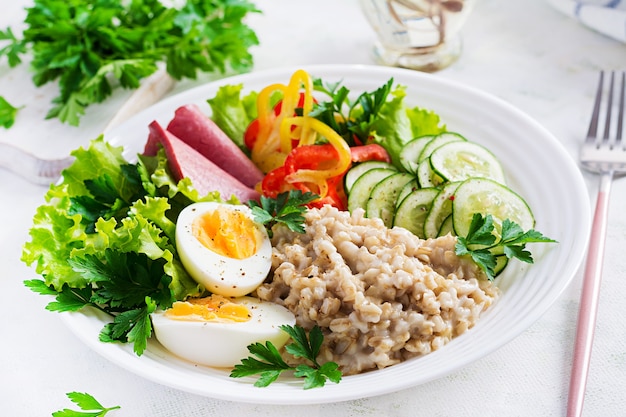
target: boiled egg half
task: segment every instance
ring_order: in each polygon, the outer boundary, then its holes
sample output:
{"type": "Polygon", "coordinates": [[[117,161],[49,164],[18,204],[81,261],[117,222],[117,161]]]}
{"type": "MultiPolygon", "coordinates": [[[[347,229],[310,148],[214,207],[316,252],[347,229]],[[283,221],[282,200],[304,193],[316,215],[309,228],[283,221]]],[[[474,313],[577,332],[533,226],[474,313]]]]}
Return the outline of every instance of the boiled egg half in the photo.
{"type": "Polygon", "coordinates": [[[229,298],[217,295],[212,295],[208,297],[177,302],[169,309],[152,313],[151,317],[156,338],[167,350],[180,357],[197,364],[215,367],[232,367],[250,355],[247,346],[253,343],[271,341],[279,350],[289,339],[288,334],[280,329],[281,325],[295,325],[295,317],[289,310],[282,306],[250,297],[229,298]]]}
{"type": "Polygon", "coordinates": [[[192,278],[212,293],[232,297],[242,296],[250,293],[262,283],[270,270],[272,249],[270,240],[264,226],[255,221],[251,210],[246,206],[212,202],[200,202],[185,207],[178,216],[175,235],[178,252],[183,265],[192,278]]]}

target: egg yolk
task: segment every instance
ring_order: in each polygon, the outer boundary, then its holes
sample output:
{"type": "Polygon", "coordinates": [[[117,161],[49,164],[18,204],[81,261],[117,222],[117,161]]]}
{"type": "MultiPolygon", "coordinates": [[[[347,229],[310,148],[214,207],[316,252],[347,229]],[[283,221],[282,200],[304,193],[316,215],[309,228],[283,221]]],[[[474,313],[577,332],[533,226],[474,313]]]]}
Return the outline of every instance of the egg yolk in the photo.
{"type": "Polygon", "coordinates": [[[202,244],[210,250],[223,256],[238,259],[244,259],[254,255],[257,251],[257,246],[260,239],[258,231],[254,222],[246,215],[236,210],[220,209],[202,214],[195,219],[192,225],[192,232],[195,238],[199,240],[202,244]]]}
{"type": "Polygon", "coordinates": [[[219,295],[214,294],[210,296],[202,298],[195,298],[184,301],[180,301],[174,302],[172,307],[166,310],[165,315],[169,318],[177,320],[190,321],[213,321],[221,319],[237,322],[244,322],[250,320],[251,314],[245,305],[234,303],[227,298],[219,295]]]}

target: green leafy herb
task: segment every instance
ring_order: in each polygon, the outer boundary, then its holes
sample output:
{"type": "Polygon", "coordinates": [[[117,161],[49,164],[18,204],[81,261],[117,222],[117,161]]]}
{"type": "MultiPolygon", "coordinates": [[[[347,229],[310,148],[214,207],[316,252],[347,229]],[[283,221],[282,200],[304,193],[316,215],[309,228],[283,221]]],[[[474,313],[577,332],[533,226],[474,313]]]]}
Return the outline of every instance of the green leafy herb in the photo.
{"type": "Polygon", "coordinates": [[[288,227],[292,231],[300,233],[304,232],[303,224],[305,220],[303,214],[306,210],[306,205],[319,197],[317,195],[310,192],[303,193],[299,190],[291,190],[288,192],[281,193],[275,198],[261,196],[260,200],[260,204],[252,199],[248,204],[251,208],[256,221],[266,226],[269,235],[272,237],[272,227],[277,224],[282,224],[288,227]]]}
{"type": "Polygon", "coordinates": [[[490,280],[494,280],[497,256],[495,253],[498,248],[508,259],[515,258],[527,263],[534,263],[531,253],[526,248],[526,243],[539,242],[557,242],[532,229],[524,232],[518,224],[507,219],[502,222],[499,238],[495,233],[495,224],[491,215],[484,216],[479,213],[474,213],[467,237],[458,237],[455,249],[457,256],[469,255],[484,272],[490,280]]]}
{"type": "Polygon", "coordinates": [[[0,96],[0,126],[1,126],[7,129],[11,127],[15,123],[15,119],[19,109],[10,104],[4,97],[0,96]]]}
{"type": "Polygon", "coordinates": [[[7,44],[0,49],[0,57],[6,56],[11,67],[21,64],[21,55],[32,52],[31,68],[34,73],[33,82],[37,87],[58,79],[59,92],[47,117],[55,117],[72,125],[78,125],[80,118],[90,104],[102,102],[110,95],[117,84],[124,88],[138,88],[141,79],[157,71],[157,64],[163,62],[168,73],[175,79],[196,78],[198,72],[226,72],[232,70],[239,72],[249,70],[253,60],[248,48],[258,44],[257,34],[243,22],[249,12],[258,12],[253,4],[245,0],[186,0],[180,8],[164,6],[160,0],[127,1],[119,0],[35,0],[32,7],[27,8],[26,27],[20,39],[10,29],[0,30],[0,45],[7,44]]]}
{"type": "Polygon", "coordinates": [[[266,387],[277,379],[283,371],[294,370],[294,376],[304,378],[304,389],[323,387],[328,380],[338,384],[341,380],[341,374],[336,363],[328,362],[320,365],[317,360],[323,339],[323,335],[321,330],[317,325],[311,330],[308,338],[305,330],[299,326],[281,325],[281,329],[289,334],[293,342],[285,346],[286,351],[296,357],[300,357],[309,361],[311,365],[303,364],[293,367],[284,362],[277,348],[269,341],[264,344],[256,343],[247,347],[252,356],[242,360],[240,364],[236,365],[229,376],[236,378],[260,374],[259,378],[254,385],[258,387],[266,387]]]}
{"type": "Polygon", "coordinates": [[[51,413],[53,417],[102,417],[111,411],[122,408],[119,406],[110,407],[108,408],[103,406],[91,395],[87,393],[71,392],[66,394],[69,399],[79,407],[82,411],[78,411],[69,409],[65,409],[51,413]]]}
{"type": "Polygon", "coordinates": [[[355,145],[355,136],[362,143],[366,143],[371,132],[371,128],[381,109],[386,102],[393,84],[393,77],[388,82],[372,92],[364,92],[352,102],[349,98],[350,91],[344,86],[339,83],[325,83],[320,79],[314,79],[314,89],[330,96],[331,101],[321,102],[312,111],[311,115],[322,121],[339,133],[350,146],[355,145]],[[337,118],[337,115],[345,116],[337,118]]]}

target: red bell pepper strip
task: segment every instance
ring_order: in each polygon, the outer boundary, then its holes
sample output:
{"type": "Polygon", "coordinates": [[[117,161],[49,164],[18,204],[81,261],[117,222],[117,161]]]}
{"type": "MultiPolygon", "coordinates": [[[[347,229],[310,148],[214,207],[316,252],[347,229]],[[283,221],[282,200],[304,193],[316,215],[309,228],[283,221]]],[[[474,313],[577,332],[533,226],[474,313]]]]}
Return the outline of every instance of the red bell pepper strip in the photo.
{"type": "Polygon", "coordinates": [[[345,211],[347,208],[347,198],[344,189],[343,182],[344,174],[339,176],[333,177],[328,180],[328,191],[326,196],[310,203],[307,206],[311,208],[315,207],[320,208],[326,204],[333,206],[340,210],[345,211]]]}
{"type": "Polygon", "coordinates": [[[300,169],[317,169],[326,162],[332,162],[337,160],[339,156],[334,146],[330,144],[324,144],[322,145],[307,145],[294,148],[287,157],[284,164],[287,174],[293,173],[300,169]]]}

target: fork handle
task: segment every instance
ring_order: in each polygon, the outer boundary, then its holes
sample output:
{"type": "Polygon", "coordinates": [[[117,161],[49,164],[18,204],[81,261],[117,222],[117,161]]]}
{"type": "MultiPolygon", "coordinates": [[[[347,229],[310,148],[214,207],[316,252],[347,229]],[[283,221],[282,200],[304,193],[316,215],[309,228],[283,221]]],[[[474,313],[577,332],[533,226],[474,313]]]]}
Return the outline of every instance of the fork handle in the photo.
{"type": "Polygon", "coordinates": [[[601,174],[600,187],[597,197],[584,275],[579,309],[572,370],[569,389],[567,417],[580,417],[582,413],[585,391],[591,356],[597,314],[605,245],[610,191],[613,177],[613,171],[601,174]]]}

